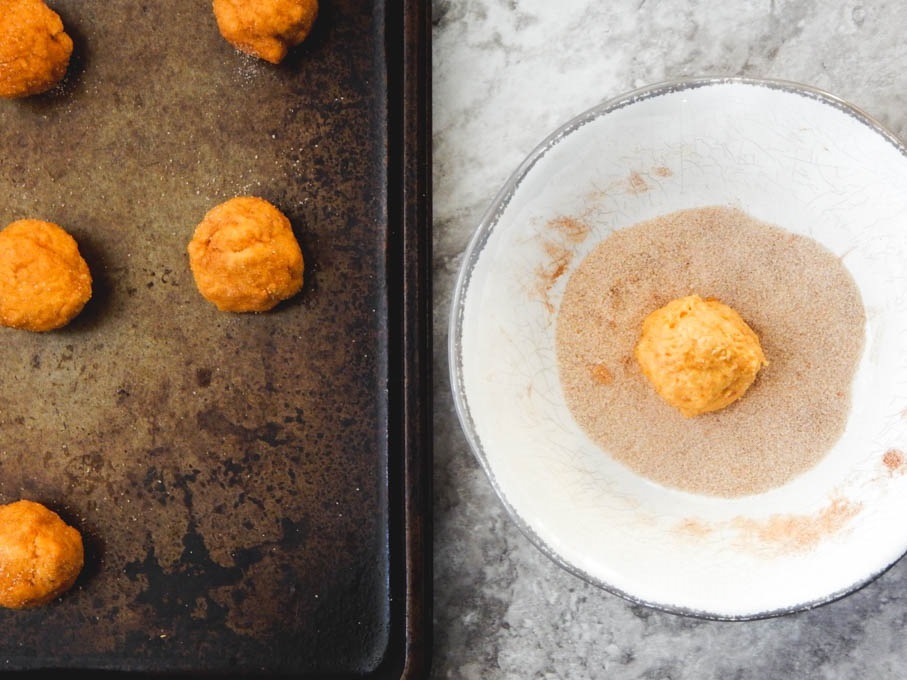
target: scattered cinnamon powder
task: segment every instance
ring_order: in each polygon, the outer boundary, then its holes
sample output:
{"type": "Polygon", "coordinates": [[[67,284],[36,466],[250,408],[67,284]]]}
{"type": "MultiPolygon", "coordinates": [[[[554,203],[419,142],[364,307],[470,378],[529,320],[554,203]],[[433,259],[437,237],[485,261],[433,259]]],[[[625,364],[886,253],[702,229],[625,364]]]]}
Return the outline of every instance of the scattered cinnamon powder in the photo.
{"type": "Polygon", "coordinates": [[[547,223],[547,227],[562,234],[569,242],[576,243],[583,242],[590,232],[590,226],[585,222],[573,217],[562,216],[552,219],[547,223]]]}
{"type": "Polygon", "coordinates": [[[633,171],[629,177],[629,193],[634,194],[644,193],[650,189],[649,185],[640,173],[633,171]]]}
{"type": "Polygon", "coordinates": [[[596,382],[602,385],[608,385],[612,383],[614,379],[613,373],[604,365],[599,363],[596,363],[591,365],[589,369],[592,379],[596,382]]]}
{"type": "Polygon", "coordinates": [[[700,520],[690,518],[686,518],[678,523],[675,528],[678,533],[685,534],[697,538],[705,538],[714,531],[714,527],[700,520]]]}
{"type": "Polygon", "coordinates": [[[602,449],[630,468],[660,484],[699,494],[733,497],[758,493],[781,485],[815,465],[840,437],[848,416],[851,381],[862,349],[865,318],[859,291],[840,259],[814,240],[762,223],[733,208],[708,207],[681,211],[614,232],[583,260],[569,279],[557,316],[556,345],[560,376],[567,404],[579,424],[602,449]],[[738,311],[760,338],[768,363],[744,398],[721,411],[686,419],[656,395],[631,356],[645,315],[667,301],[693,293],[718,298],[738,311]],[[614,379],[605,384],[589,371],[589,365],[607,365],[614,379]]]}
{"type": "Polygon", "coordinates": [[[573,217],[564,216],[552,219],[545,224],[546,229],[541,244],[546,256],[546,261],[536,269],[537,288],[536,293],[549,312],[554,312],[554,306],[550,300],[550,291],[571,264],[574,253],[572,246],[580,243],[586,239],[591,231],[587,223],[573,217]]]}
{"type": "Polygon", "coordinates": [[[894,448],[887,450],[883,457],[883,464],[891,474],[903,474],[905,471],[905,457],[903,452],[894,448]]]}
{"type": "Polygon", "coordinates": [[[549,258],[548,266],[540,270],[544,272],[544,278],[552,284],[565,272],[572,259],[572,251],[556,243],[548,242],[543,246],[549,258]]]}
{"type": "Polygon", "coordinates": [[[639,195],[652,189],[650,181],[653,178],[665,179],[673,176],[674,172],[670,168],[663,166],[655,166],[647,170],[631,171],[628,176],[616,178],[602,185],[598,186],[587,194],[587,198],[590,204],[600,205],[616,195],[639,195]]]}
{"type": "Polygon", "coordinates": [[[761,549],[770,548],[782,553],[800,552],[814,547],[824,538],[843,529],[847,522],[861,511],[861,504],[841,498],[833,498],[829,504],[814,515],[774,515],[764,520],[754,520],[750,518],[739,518],[733,523],[741,532],[741,536],[746,543],[755,542],[761,549]]]}

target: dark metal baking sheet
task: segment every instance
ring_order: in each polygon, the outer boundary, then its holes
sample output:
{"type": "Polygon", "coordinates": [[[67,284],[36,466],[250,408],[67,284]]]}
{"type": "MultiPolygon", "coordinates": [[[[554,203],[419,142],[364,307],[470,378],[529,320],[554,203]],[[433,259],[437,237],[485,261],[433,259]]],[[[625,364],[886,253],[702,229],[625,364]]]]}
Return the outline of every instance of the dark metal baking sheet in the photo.
{"type": "Polygon", "coordinates": [[[417,678],[427,671],[429,651],[429,532],[428,171],[428,11],[419,3],[324,0],[314,33],[278,67],[238,53],[220,38],[207,0],[53,0],[76,46],[64,84],[46,95],[0,104],[0,226],[27,216],[58,222],[76,237],[95,278],[94,296],[79,318],[62,330],[41,334],[0,328],[0,503],[26,497],[43,502],[83,531],[87,566],[73,590],[40,610],[0,611],[0,671],[168,675],[417,678]],[[211,206],[239,194],[258,194],[279,206],[292,221],[306,258],[305,286],[300,296],[265,315],[227,315],[198,296],[184,252],[195,225],[211,206]]]}

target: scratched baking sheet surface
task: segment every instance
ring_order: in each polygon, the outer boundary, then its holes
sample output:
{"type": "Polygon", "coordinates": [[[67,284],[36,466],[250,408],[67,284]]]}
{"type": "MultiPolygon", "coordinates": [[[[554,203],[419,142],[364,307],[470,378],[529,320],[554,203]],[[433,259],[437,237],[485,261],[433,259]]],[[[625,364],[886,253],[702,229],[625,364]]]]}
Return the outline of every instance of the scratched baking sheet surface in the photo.
{"type": "Polygon", "coordinates": [[[76,47],[66,82],[46,96],[0,104],[0,226],[27,216],[58,222],[75,236],[95,278],[94,297],[68,328],[43,335],[0,328],[0,503],[26,498],[42,501],[84,532],[88,561],[77,586],[59,601],[36,611],[0,611],[0,669],[49,667],[160,671],[367,672],[378,663],[388,641],[389,589],[385,378],[387,370],[385,84],[380,10],[357,0],[325,1],[313,36],[278,67],[239,54],[219,37],[208,0],[127,2],[61,0],[48,3],[60,13],[76,47]],[[214,310],[196,291],[184,250],[196,224],[211,206],[238,194],[257,194],[280,206],[292,221],[306,258],[305,288],[297,298],[265,315],[227,315],[214,310]]]}

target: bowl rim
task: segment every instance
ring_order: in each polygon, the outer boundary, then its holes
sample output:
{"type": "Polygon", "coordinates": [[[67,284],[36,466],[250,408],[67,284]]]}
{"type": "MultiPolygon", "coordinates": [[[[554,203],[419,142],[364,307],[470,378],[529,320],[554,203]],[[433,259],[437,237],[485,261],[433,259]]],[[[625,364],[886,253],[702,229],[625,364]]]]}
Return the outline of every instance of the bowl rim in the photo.
{"type": "Polygon", "coordinates": [[[811,609],[839,599],[860,589],[890,569],[900,558],[839,590],[822,597],[771,609],[738,615],[713,612],[648,600],[623,590],[593,575],[564,559],[538,535],[510,502],[500,485],[479,439],[466,397],[461,358],[461,343],[465,298],[471,275],[482,249],[523,179],[540,159],[563,138],[588,123],[610,113],[642,101],[668,94],[715,86],[739,86],[760,87],[806,97],[828,105],[853,118],[883,138],[907,158],[907,145],[876,118],[852,103],[821,88],[792,80],[735,76],[703,76],[665,80],[633,89],[604,100],[572,117],[557,127],[533,147],[497,192],[482,215],[464,251],[456,278],[450,307],[447,340],[448,372],[453,403],[461,429],[474,456],[510,518],[532,545],[564,570],[591,584],[632,603],[667,613],[709,620],[742,621],[771,618],[811,609]]]}

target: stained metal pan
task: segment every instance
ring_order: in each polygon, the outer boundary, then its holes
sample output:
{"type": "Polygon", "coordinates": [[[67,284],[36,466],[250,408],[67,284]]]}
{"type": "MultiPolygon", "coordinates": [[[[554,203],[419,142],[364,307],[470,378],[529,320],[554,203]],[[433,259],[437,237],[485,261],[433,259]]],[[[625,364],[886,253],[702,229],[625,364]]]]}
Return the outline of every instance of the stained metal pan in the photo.
{"type": "Polygon", "coordinates": [[[421,3],[324,0],[314,33],[278,67],[238,53],[220,37],[207,0],[103,1],[53,1],[76,45],[63,85],[45,95],[0,103],[0,226],[25,216],[54,221],[73,233],[94,275],[94,296],[80,316],[65,329],[39,334],[0,328],[0,503],[26,498],[44,502],[83,532],[87,565],[73,590],[43,609],[0,612],[0,669],[24,673],[160,675],[416,678],[425,675],[429,656],[430,305],[428,11],[421,3]],[[302,294],[264,315],[218,313],[195,289],[185,250],[196,224],[211,206],[242,193],[258,195],[281,207],[293,224],[307,263],[302,294]]]}

